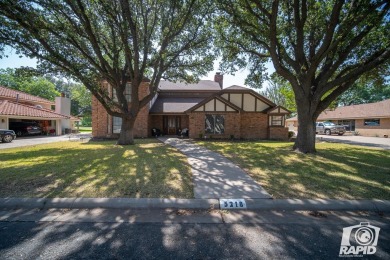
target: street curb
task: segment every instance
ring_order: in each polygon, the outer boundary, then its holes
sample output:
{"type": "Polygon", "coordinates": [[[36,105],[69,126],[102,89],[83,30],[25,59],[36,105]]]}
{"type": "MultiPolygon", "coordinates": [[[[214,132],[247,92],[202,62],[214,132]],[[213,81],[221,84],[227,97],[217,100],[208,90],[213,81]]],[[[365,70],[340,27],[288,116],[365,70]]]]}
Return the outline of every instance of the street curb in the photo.
{"type": "MultiPolygon", "coordinates": [[[[220,209],[219,199],[184,199],[142,198],[49,198],[0,198],[0,208],[6,209],[25,208],[38,208],[42,209],[59,208],[64,208],[81,209],[85,208],[130,209],[164,209],[168,208],[185,209],[220,209]]],[[[367,211],[390,212],[390,200],[346,200],[324,199],[245,199],[247,210],[269,210],[302,211],[367,211]]]]}
{"type": "Polygon", "coordinates": [[[297,211],[301,210],[320,211],[375,211],[390,212],[390,201],[382,200],[346,200],[324,199],[280,199],[268,200],[250,199],[246,199],[247,209],[268,210],[286,210],[297,211]]]}
{"type": "Polygon", "coordinates": [[[159,209],[166,208],[189,209],[187,208],[196,209],[202,209],[219,208],[219,199],[183,199],[149,198],[55,198],[51,199],[47,198],[0,198],[0,208],[38,208],[42,209],[57,208],[98,208],[119,209],[146,208],[150,209],[152,208],[159,209]]]}

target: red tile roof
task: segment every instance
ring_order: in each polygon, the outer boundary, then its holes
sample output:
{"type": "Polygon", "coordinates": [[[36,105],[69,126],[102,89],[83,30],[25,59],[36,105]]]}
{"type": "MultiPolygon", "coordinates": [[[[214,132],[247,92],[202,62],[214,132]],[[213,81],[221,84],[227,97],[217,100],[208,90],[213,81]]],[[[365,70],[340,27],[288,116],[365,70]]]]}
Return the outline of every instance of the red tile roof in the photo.
{"type": "Polygon", "coordinates": [[[15,116],[23,116],[30,117],[43,118],[54,119],[67,118],[71,118],[71,116],[67,116],[59,114],[47,109],[34,107],[35,106],[30,106],[23,104],[14,102],[7,100],[0,100],[0,115],[15,116]]]}
{"type": "Polygon", "coordinates": [[[27,93],[16,90],[11,89],[0,85],[0,98],[14,99],[16,102],[16,97],[18,93],[19,95],[19,100],[24,101],[34,102],[41,103],[49,104],[54,105],[55,103],[47,99],[46,99],[28,94],[27,93]]]}

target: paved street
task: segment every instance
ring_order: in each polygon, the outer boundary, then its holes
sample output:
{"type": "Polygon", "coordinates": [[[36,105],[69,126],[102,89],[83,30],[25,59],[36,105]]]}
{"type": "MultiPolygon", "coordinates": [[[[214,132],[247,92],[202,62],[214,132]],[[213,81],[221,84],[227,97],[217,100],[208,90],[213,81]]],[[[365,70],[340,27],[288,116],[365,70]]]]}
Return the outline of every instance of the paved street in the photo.
{"type": "MultiPolygon", "coordinates": [[[[10,143],[4,143],[0,142],[0,149],[14,148],[21,147],[37,145],[63,141],[69,141],[69,135],[64,135],[60,136],[36,136],[22,137],[18,137],[10,143]]],[[[92,136],[89,134],[80,134],[84,137],[88,138],[92,136]]],[[[78,135],[74,135],[72,136],[76,136],[78,135]]]]}
{"type": "Polygon", "coordinates": [[[333,259],[338,258],[343,228],[364,221],[381,228],[375,256],[384,259],[390,259],[390,240],[389,217],[379,216],[375,213],[335,213],[327,212],[321,217],[310,216],[308,212],[234,211],[229,213],[217,211],[159,210],[110,210],[96,209],[94,210],[27,210],[0,211],[0,259],[120,259],[333,259]]]}
{"type": "Polygon", "coordinates": [[[369,137],[361,136],[351,136],[347,135],[339,136],[333,135],[329,136],[325,135],[316,135],[317,140],[322,140],[326,141],[343,143],[355,145],[359,145],[372,147],[381,148],[385,149],[390,150],[390,138],[369,137]]]}

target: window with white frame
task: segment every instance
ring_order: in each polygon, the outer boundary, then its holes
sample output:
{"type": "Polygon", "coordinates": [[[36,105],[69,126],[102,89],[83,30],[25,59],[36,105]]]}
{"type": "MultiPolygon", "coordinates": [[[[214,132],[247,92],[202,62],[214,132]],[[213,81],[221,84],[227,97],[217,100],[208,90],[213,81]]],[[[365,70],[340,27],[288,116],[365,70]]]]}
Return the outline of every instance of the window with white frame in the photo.
{"type": "Polygon", "coordinates": [[[223,134],[224,132],[224,116],[222,115],[206,115],[205,122],[205,133],[214,134],[223,134]]]}
{"type": "Polygon", "coordinates": [[[113,133],[119,133],[121,132],[122,118],[118,117],[113,117],[113,133]]]}

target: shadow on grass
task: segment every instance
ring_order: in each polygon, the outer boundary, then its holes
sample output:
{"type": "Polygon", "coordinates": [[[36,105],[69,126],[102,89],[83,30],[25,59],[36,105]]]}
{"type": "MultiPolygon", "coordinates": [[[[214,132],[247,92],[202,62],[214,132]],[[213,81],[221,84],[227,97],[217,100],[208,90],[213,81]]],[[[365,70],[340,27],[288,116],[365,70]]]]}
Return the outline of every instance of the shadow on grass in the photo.
{"type": "Polygon", "coordinates": [[[164,145],[154,140],[139,140],[135,146],[118,146],[111,142],[91,142],[87,143],[73,142],[65,142],[43,145],[27,148],[9,149],[0,152],[1,159],[0,166],[0,196],[5,197],[100,197],[174,197],[189,198],[193,197],[191,173],[185,157],[172,148],[164,145]]]}
{"type": "Polygon", "coordinates": [[[317,154],[313,155],[300,154],[291,151],[292,145],[288,143],[266,142],[201,142],[208,148],[219,152],[237,163],[244,169],[275,198],[312,198],[377,199],[390,199],[390,151],[353,146],[342,144],[317,144],[317,154]]]}

